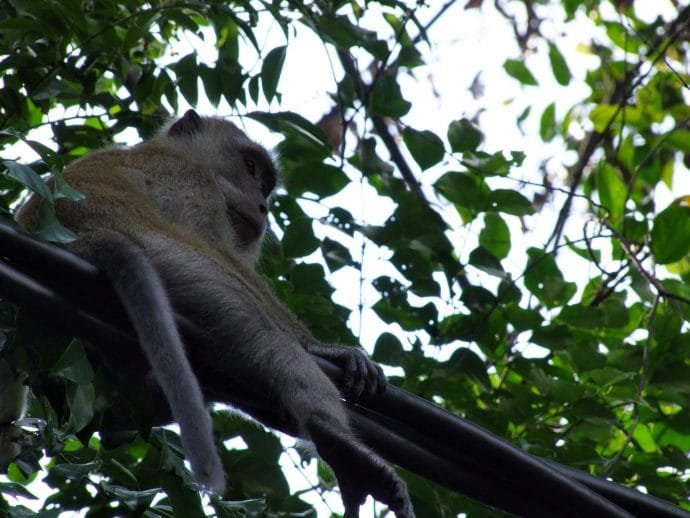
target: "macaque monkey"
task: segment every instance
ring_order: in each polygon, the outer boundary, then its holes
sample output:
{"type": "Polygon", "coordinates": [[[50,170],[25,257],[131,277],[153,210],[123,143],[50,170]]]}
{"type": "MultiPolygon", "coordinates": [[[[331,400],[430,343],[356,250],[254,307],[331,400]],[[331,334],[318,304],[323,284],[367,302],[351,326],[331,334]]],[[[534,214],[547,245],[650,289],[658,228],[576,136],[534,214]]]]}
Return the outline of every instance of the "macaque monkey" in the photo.
{"type": "MultiPolygon", "coordinates": [[[[414,517],[406,486],[386,463],[353,435],[339,391],[310,358],[310,353],[330,359],[345,369],[345,399],[352,402],[384,390],[386,381],[381,369],[357,348],[320,345],[271,292],[254,269],[267,225],[268,203],[278,175],[270,155],[233,124],[218,118],[201,117],[191,109],[152,139],[130,148],[97,151],[71,164],[64,172],[66,180],[87,198],[81,202],[58,201],[57,217],[80,238],[66,247],[106,272],[129,316],[157,387],[163,394],[180,429],[183,446],[197,480],[207,488],[221,493],[225,483],[224,472],[214,442],[206,401],[231,401],[233,392],[267,395],[285,417],[288,431],[312,441],[319,455],[332,467],[340,486],[346,517],[356,517],[367,494],[388,505],[399,518],[414,517]],[[186,343],[174,320],[175,312],[203,331],[204,343],[186,343]]],[[[35,221],[38,202],[34,199],[21,211],[19,220],[28,225],[35,221]]]]}

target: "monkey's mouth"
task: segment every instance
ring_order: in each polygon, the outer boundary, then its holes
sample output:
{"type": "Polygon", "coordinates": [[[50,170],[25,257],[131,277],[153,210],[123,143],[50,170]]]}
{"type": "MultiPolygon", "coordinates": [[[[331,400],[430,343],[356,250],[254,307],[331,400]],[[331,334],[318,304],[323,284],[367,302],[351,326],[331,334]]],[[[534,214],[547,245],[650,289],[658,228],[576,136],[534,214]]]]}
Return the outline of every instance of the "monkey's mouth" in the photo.
{"type": "Polygon", "coordinates": [[[243,242],[251,242],[262,236],[264,223],[251,216],[232,208],[228,207],[227,212],[230,220],[238,235],[243,242]]]}

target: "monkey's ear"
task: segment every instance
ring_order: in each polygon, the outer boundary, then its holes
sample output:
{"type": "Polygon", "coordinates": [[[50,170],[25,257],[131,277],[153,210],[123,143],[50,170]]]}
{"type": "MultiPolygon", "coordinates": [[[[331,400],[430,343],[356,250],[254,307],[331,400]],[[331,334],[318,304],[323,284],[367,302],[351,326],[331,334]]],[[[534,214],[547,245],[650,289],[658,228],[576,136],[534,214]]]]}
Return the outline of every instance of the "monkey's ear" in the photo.
{"type": "Polygon", "coordinates": [[[168,134],[174,137],[191,136],[198,132],[201,129],[203,122],[201,118],[194,110],[190,109],[168,129],[168,134]]]}

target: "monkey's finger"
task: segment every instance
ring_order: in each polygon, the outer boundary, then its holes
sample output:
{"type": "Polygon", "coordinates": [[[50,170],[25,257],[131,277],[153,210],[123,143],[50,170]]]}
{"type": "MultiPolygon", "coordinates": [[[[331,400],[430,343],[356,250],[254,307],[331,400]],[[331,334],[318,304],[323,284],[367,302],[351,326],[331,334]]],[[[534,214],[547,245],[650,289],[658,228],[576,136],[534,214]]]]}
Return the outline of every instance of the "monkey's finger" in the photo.
{"type": "Polygon", "coordinates": [[[360,397],[367,400],[384,391],[387,384],[387,380],[382,368],[375,362],[371,360],[364,350],[360,350],[360,354],[358,358],[359,364],[358,368],[362,370],[362,376],[366,379],[366,384],[363,392],[360,397]]]}
{"type": "Polygon", "coordinates": [[[371,360],[367,360],[367,369],[368,371],[367,376],[369,380],[366,391],[364,395],[365,399],[369,399],[384,392],[387,384],[387,380],[381,366],[371,360]]]}
{"type": "Polygon", "coordinates": [[[349,356],[345,365],[344,387],[346,392],[346,398],[348,402],[357,402],[365,391],[368,381],[368,374],[363,355],[360,351],[355,349],[349,356]]]}

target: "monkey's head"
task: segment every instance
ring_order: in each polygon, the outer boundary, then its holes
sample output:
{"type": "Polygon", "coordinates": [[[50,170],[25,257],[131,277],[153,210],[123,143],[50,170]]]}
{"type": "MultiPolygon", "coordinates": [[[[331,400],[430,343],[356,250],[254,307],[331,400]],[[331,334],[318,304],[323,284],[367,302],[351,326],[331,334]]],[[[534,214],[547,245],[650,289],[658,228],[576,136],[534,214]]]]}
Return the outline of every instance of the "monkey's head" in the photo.
{"type": "Polygon", "coordinates": [[[267,227],[268,202],[277,180],[277,171],[273,161],[268,153],[263,147],[249,139],[243,131],[229,121],[212,117],[201,117],[193,110],[188,110],[183,117],[171,124],[165,131],[166,136],[179,142],[193,154],[196,162],[200,162],[204,170],[212,175],[225,202],[226,214],[234,230],[240,246],[248,250],[257,252],[267,227]]]}

